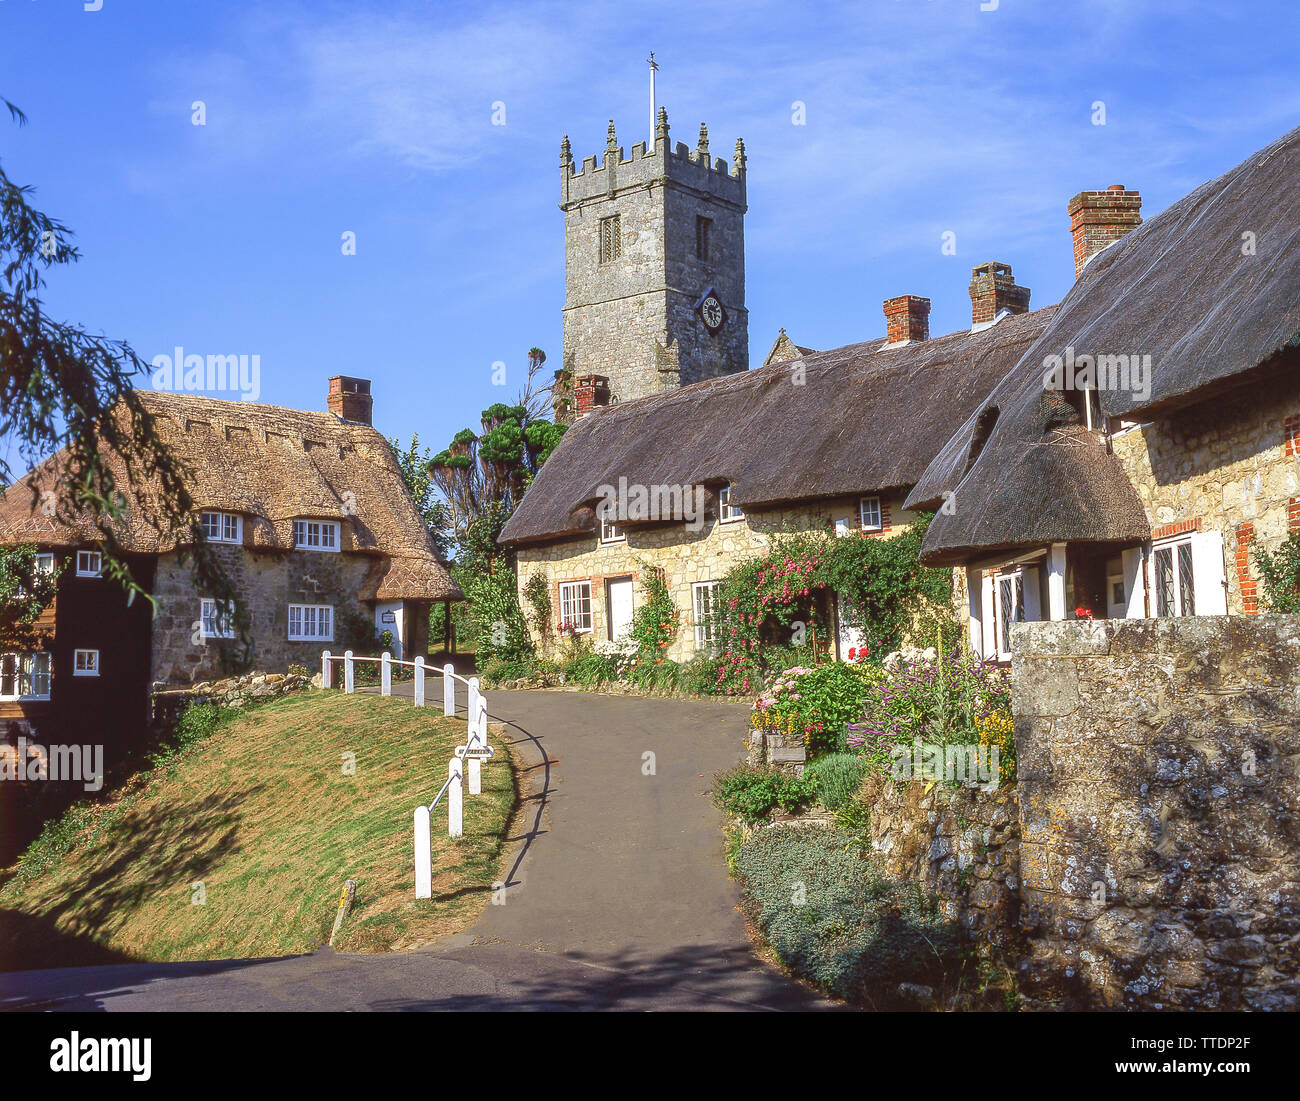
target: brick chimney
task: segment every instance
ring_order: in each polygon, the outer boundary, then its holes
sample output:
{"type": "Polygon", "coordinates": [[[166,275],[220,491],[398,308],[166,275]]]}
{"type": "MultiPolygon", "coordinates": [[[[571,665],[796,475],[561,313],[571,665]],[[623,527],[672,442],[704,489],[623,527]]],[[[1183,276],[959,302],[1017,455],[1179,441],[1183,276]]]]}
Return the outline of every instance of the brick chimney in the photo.
{"type": "Polygon", "coordinates": [[[1071,222],[1076,279],[1091,257],[1141,224],[1141,198],[1139,192],[1127,190],[1122,184],[1116,184],[1103,191],[1084,191],[1072,198],[1067,207],[1071,222]]]}
{"type": "Polygon", "coordinates": [[[902,295],[885,301],[883,305],[887,326],[887,345],[891,345],[928,340],[928,320],[931,304],[929,299],[912,295],[902,295]]]}
{"type": "Polygon", "coordinates": [[[576,377],[574,391],[575,419],[579,419],[591,413],[598,408],[608,406],[610,399],[609,378],[601,375],[585,375],[576,377]]]}
{"type": "Polygon", "coordinates": [[[1015,315],[1028,312],[1031,292],[1028,288],[1019,286],[1015,283],[1010,265],[999,262],[987,262],[973,268],[969,290],[972,306],[972,326],[988,325],[996,320],[999,311],[1008,310],[1015,315]]]}
{"type": "Polygon", "coordinates": [[[329,379],[328,408],[331,413],[345,421],[371,425],[373,400],[370,393],[371,380],[345,376],[334,376],[329,379]]]}

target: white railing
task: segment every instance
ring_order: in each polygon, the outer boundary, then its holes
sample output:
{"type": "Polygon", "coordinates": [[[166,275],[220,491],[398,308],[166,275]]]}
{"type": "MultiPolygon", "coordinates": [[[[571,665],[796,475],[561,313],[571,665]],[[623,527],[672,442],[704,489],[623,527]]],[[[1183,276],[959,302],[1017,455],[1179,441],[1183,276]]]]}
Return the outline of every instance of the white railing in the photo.
{"type": "MultiPolygon", "coordinates": [[[[493,758],[494,752],[487,740],[487,703],[480,691],[478,677],[464,678],[448,662],[438,671],[443,679],[443,713],[448,718],[456,714],[455,682],[463,683],[467,689],[466,744],[456,747],[448,766],[448,778],[430,805],[417,807],[414,813],[415,889],[417,898],[431,898],[432,862],[431,837],[431,814],[447,793],[448,837],[463,837],[463,785],[468,786],[468,794],[475,795],[482,793],[481,766],[483,760],[493,758]]],[[[376,662],[380,664],[380,689],[383,696],[392,695],[392,668],[393,664],[414,669],[413,701],[416,707],[425,707],[425,683],[426,669],[422,656],[411,662],[395,661],[387,651],[379,658],[356,656],[349,650],[342,655],[333,655],[328,651],[322,652],[322,678],[325,689],[333,686],[333,662],[342,662],[344,675],[344,692],[355,694],[355,662],[376,662]]]]}

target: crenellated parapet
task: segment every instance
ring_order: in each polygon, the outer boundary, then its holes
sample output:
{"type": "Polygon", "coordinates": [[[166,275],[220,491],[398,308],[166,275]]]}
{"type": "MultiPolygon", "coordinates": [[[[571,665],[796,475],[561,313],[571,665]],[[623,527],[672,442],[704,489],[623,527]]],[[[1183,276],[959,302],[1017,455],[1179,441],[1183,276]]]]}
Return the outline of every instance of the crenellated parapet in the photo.
{"type": "Polygon", "coordinates": [[[682,142],[671,145],[666,110],[661,107],[658,114],[654,149],[644,141],[634,143],[628,155],[618,143],[614,123],[610,120],[605,151],[599,156],[587,156],[576,166],[567,134],[563,139],[561,151],[561,210],[589,200],[606,198],[619,191],[671,181],[744,211],[747,207],[745,153],[743,140],[737,140],[734,160],[731,165],[724,159],[710,156],[707,127],[702,124],[696,147],[692,149],[682,142]]]}

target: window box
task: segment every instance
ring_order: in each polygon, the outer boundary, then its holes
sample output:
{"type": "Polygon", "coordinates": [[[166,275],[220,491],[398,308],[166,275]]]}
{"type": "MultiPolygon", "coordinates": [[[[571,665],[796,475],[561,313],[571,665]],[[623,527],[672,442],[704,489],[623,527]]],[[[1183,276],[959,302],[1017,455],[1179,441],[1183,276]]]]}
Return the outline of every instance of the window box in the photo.
{"type": "Polygon", "coordinates": [[[288,607],[288,641],[333,642],[333,607],[291,604],[288,607]]]}

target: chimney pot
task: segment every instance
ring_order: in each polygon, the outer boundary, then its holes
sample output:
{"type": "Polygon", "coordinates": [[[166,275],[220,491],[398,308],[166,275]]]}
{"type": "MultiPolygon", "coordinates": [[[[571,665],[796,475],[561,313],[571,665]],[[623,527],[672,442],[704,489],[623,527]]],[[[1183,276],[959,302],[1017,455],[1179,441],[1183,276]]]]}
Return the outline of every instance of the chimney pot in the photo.
{"type": "Polygon", "coordinates": [[[370,380],[347,376],[334,376],[329,379],[328,408],[331,413],[345,421],[372,425],[373,400],[370,392],[371,384],[370,380]]]}
{"type": "Polygon", "coordinates": [[[931,304],[928,298],[911,295],[902,295],[884,301],[883,306],[887,327],[887,345],[924,341],[929,337],[928,321],[931,304]]]}
{"type": "Polygon", "coordinates": [[[1118,185],[1110,185],[1105,191],[1084,191],[1071,199],[1067,208],[1071,221],[1076,279],[1091,257],[1141,224],[1141,193],[1118,185]]]}
{"type": "Polygon", "coordinates": [[[992,261],[973,267],[969,292],[972,304],[972,326],[989,324],[995,321],[999,312],[1005,309],[1017,314],[1028,312],[1031,293],[1029,288],[1019,286],[1015,283],[1010,265],[1000,262],[992,261]]]}

